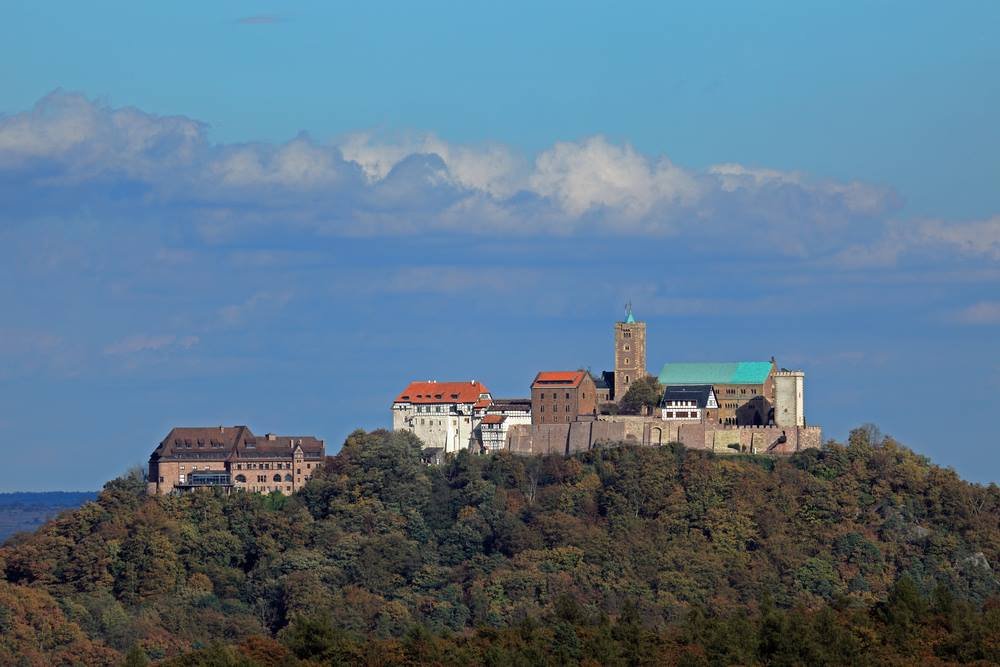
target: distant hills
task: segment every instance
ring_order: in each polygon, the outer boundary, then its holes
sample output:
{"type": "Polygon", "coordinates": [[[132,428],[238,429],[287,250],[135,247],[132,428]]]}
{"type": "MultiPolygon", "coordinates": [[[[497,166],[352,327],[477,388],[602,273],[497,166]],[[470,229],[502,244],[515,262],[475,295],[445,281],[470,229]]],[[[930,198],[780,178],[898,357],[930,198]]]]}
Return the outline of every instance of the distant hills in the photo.
{"type": "Polygon", "coordinates": [[[15,533],[34,530],[62,511],[78,507],[84,503],[96,499],[98,492],[72,492],[59,491],[55,492],[24,492],[0,493],[0,543],[15,533]]]}
{"type": "Polygon", "coordinates": [[[108,483],[97,499],[0,548],[0,664],[168,665],[509,665],[658,665],[991,664],[1000,662],[1000,487],[970,484],[872,429],[857,429],[847,442],[779,458],[743,455],[720,456],[679,446],[602,448],[568,457],[459,454],[441,466],[424,465],[419,441],[411,433],[355,432],[306,486],[294,496],[202,493],[149,498],[140,477],[124,477],[108,483]]]}

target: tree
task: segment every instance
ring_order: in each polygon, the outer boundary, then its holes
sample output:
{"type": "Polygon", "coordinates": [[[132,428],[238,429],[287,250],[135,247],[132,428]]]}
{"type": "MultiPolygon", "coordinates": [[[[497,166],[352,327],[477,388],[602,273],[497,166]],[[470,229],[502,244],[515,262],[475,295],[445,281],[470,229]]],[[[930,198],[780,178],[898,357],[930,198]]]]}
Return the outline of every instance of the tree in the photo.
{"type": "Polygon", "coordinates": [[[150,664],[146,653],[137,645],[133,645],[126,655],[123,663],[123,667],[145,667],[150,664]]]}
{"type": "Polygon", "coordinates": [[[647,376],[634,382],[620,401],[620,413],[626,415],[638,415],[654,408],[659,404],[663,394],[663,388],[655,376],[647,376]]]}

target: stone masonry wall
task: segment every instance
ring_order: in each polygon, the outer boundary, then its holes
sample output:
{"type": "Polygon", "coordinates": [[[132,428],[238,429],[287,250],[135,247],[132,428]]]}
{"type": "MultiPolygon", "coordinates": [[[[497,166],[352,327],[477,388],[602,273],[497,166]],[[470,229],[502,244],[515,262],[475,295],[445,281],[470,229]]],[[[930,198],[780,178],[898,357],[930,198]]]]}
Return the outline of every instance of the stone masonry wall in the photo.
{"type": "Polygon", "coordinates": [[[658,446],[673,442],[679,442],[692,449],[701,449],[723,454],[747,453],[788,455],[804,449],[821,447],[822,433],[820,427],[736,426],[716,425],[698,421],[665,421],[654,417],[614,416],[600,416],[597,421],[579,421],[566,424],[513,425],[508,432],[507,448],[516,454],[570,454],[591,449],[599,444],[628,442],[650,446],[658,446]],[[786,442],[778,442],[783,434],[786,442]]]}

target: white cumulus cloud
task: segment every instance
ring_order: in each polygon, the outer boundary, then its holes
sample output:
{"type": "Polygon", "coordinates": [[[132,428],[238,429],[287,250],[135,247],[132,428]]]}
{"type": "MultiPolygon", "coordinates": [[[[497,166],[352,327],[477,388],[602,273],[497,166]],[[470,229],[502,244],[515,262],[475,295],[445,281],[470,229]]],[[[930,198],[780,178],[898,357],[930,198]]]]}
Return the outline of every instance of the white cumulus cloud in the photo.
{"type": "MultiPolygon", "coordinates": [[[[799,256],[829,256],[853,245],[868,249],[887,230],[885,216],[898,205],[893,191],[868,183],[811,178],[802,173],[725,162],[704,170],[683,168],[665,155],[649,155],[599,136],[560,142],[530,157],[501,144],[458,145],[426,133],[391,140],[368,133],[351,134],[334,143],[318,142],[303,134],[283,143],[212,144],[202,123],[182,116],[162,116],[131,108],[116,108],[78,94],[55,91],[27,111],[0,118],[0,221],[61,216],[83,210],[99,218],[103,212],[138,223],[169,224],[172,230],[189,229],[215,244],[256,234],[391,235],[429,233],[544,235],[589,234],[673,235],[710,248],[738,236],[740,246],[799,256]]],[[[970,230],[926,224],[917,233],[957,250],[994,258],[999,256],[996,219],[970,230]]]]}

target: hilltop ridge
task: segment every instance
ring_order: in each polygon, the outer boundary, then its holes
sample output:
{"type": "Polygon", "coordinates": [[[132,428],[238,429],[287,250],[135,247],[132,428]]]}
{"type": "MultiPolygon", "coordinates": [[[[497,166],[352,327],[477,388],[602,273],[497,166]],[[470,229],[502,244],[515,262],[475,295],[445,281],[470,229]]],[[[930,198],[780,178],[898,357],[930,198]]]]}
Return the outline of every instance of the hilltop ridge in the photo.
{"type": "Polygon", "coordinates": [[[783,662],[904,662],[931,655],[947,661],[1000,660],[1000,585],[994,569],[1000,560],[1000,488],[973,485],[869,428],[853,431],[849,441],[779,459],[744,455],[719,456],[678,446],[604,448],[569,456],[458,455],[440,467],[421,461],[421,444],[410,432],[355,432],[300,491],[291,496],[201,492],[148,498],[142,479],[126,477],[108,483],[97,499],[0,549],[0,626],[0,663],[20,656],[30,665],[74,660],[90,664],[180,656],[193,664],[294,664],[298,661],[439,664],[495,663],[714,664],[783,662]]]}

